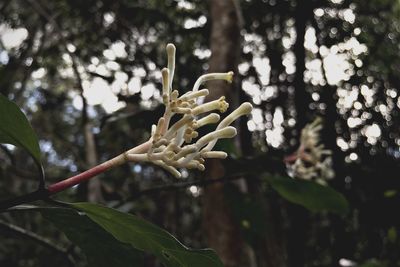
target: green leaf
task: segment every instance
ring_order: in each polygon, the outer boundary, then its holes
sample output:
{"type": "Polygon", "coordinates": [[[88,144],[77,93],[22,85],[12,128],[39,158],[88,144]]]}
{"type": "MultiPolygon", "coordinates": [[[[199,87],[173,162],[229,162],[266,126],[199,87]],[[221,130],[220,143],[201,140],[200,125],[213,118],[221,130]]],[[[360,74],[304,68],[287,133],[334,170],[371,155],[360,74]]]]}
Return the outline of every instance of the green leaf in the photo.
{"type": "Polygon", "coordinates": [[[388,190],[384,192],[384,196],[387,198],[391,198],[395,196],[396,196],[397,192],[397,190],[388,190]]]}
{"type": "Polygon", "coordinates": [[[286,177],[267,177],[267,179],[273,188],[283,197],[289,201],[303,206],[312,211],[320,211],[324,210],[340,214],[346,214],[349,209],[347,201],[342,194],[327,186],[323,186],[317,183],[311,181],[299,180],[286,177]]]}
{"type": "Polygon", "coordinates": [[[76,245],[82,249],[88,260],[89,266],[96,267],[124,267],[143,266],[142,252],[136,250],[132,247],[117,240],[110,234],[97,224],[90,219],[84,214],[72,209],[59,209],[53,208],[40,211],[44,217],[51,222],[59,229],[76,245]]]}
{"type": "Polygon", "coordinates": [[[154,254],[165,266],[170,267],[223,267],[222,263],[213,250],[209,249],[195,250],[189,249],[180,243],[175,237],[153,224],[133,215],[124,213],[113,209],[89,203],[76,203],[71,205],[80,210],[85,212],[87,216],[102,227],[111,234],[118,240],[124,243],[130,244],[137,249],[154,254]]]}
{"type": "Polygon", "coordinates": [[[10,144],[26,149],[40,166],[40,150],[37,137],[26,117],[23,112],[19,109],[17,105],[9,100],[0,93],[0,143],[6,143],[10,144]]]}

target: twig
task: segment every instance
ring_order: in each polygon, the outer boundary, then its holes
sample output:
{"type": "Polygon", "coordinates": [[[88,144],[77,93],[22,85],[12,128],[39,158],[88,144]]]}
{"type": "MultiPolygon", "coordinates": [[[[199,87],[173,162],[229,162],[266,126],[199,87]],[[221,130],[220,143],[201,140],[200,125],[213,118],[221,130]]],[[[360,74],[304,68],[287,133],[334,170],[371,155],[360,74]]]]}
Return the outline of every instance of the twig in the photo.
{"type": "MultiPolygon", "coordinates": [[[[20,175],[24,173],[20,171],[16,166],[16,161],[14,156],[13,155],[5,146],[1,145],[0,148],[9,158],[10,159],[11,167],[16,174],[20,176],[20,175]]],[[[39,190],[43,190],[45,186],[45,173],[42,165],[35,160],[35,163],[37,167],[39,170],[39,177],[38,175],[39,181],[39,190]]],[[[30,174],[29,177],[31,177],[30,174]]],[[[26,177],[25,173],[24,174],[26,177]]],[[[36,180],[36,175],[35,178],[36,180]]]]}
{"type": "MultiPolygon", "coordinates": [[[[84,93],[83,80],[78,68],[79,67],[78,58],[73,52],[68,49],[68,42],[66,38],[63,34],[62,29],[55,19],[40,5],[40,1],[36,1],[28,0],[36,11],[41,15],[52,25],[55,30],[55,32],[62,41],[62,46],[65,52],[70,56],[72,63],[72,69],[74,74],[76,78],[77,85],[79,90],[79,94],[82,100],[82,110],[81,114],[82,118],[81,125],[84,133],[85,147],[85,159],[87,167],[91,167],[95,166],[98,162],[95,142],[91,124],[89,120],[88,113],[88,103],[84,93]]],[[[98,184],[92,184],[97,185],[96,190],[89,190],[89,200],[102,199],[100,185],[98,184]],[[90,197],[93,196],[94,198],[90,197]]],[[[100,167],[98,170],[102,170],[100,167]]]]}
{"type": "Polygon", "coordinates": [[[228,182],[243,179],[253,179],[254,175],[258,174],[269,173],[273,173],[284,174],[286,169],[285,165],[281,159],[277,157],[272,157],[265,155],[260,155],[256,157],[246,158],[241,159],[242,163],[239,164],[239,162],[233,159],[230,164],[231,167],[226,168],[231,171],[224,177],[216,179],[204,179],[186,182],[180,182],[159,186],[148,188],[133,194],[133,195],[123,201],[131,201],[145,195],[150,195],[155,194],[161,191],[170,191],[177,190],[189,187],[193,185],[202,186],[207,186],[211,184],[228,182]],[[268,165],[268,171],[264,168],[268,165]],[[233,164],[235,167],[231,168],[233,164]]]}
{"type": "Polygon", "coordinates": [[[212,184],[219,183],[224,183],[237,180],[244,179],[248,179],[248,177],[247,177],[242,174],[238,174],[237,176],[221,177],[223,178],[213,179],[204,179],[187,182],[181,182],[175,183],[159,186],[153,187],[140,191],[135,194],[124,200],[124,202],[129,201],[131,201],[139,198],[142,196],[146,195],[150,195],[158,193],[162,191],[171,191],[188,188],[188,187],[193,186],[200,186],[204,187],[212,184]]]}
{"type": "Polygon", "coordinates": [[[82,113],[83,115],[82,121],[83,126],[87,120],[87,101],[83,94],[84,91],[83,86],[83,81],[78,69],[78,64],[75,55],[67,47],[68,42],[64,36],[61,28],[55,19],[41,6],[39,2],[31,0],[27,0],[37,12],[47,20],[54,28],[58,36],[62,41],[63,47],[66,53],[70,56],[72,63],[72,68],[77,80],[77,83],[83,103],[82,113]]]}
{"type": "Polygon", "coordinates": [[[0,145],[0,149],[5,153],[3,154],[6,154],[9,159],[11,164],[14,165],[16,165],[16,161],[14,156],[11,152],[6,146],[2,145],[0,145]]]}
{"type": "Polygon", "coordinates": [[[0,214],[6,212],[10,212],[29,211],[36,211],[49,210],[53,209],[55,210],[66,209],[70,210],[72,208],[67,203],[59,202],[60,201],[55,201],[49,198],[48,200],[44,200],[47,202],[50,203],[57,205],[58,206],[46,206],[26,205],[20,205],[14,206],[6,210],[0,211],[0,214]]]}
{"type": "Polygon", "coordinates": [[[14,198],[6,200],[0,203],[0,212],[7,209],[18,205],[27,203],[32,202],[37,200],[41,200],[47,198],[49,194],[47,190],[43,188],[28,194],[20,196],[18,196],[14,198]]]}
{"type": "Polygon", "coordinates": [[[37,191],[41,191],[45,190],[45,172],[42,164],[38,163],[37,162],[37,166],[39,170],[40,181],[39,184],[39,190],[37,191]]]}
{"type": "Polygon", "coordinates": [[[5,2],[4,3],[0,8],[0,14],[3,14],[3,12],[8,6],[10,4],[12,0],[9,0],[5,2]]]}
{"type": "Polygon", "coordinates": [[[20,227],[1,220],[0,221],[0,229],[1,229],[31,240],[49,249],[58,254],[63,256],[67,260],[69,265],[71,266],[75,266],[75,262],[71,255],[68,252],[68,250],[61,247],[53,243],[49,240],[48,239],[38,235],[35,233],[20,227]]]}

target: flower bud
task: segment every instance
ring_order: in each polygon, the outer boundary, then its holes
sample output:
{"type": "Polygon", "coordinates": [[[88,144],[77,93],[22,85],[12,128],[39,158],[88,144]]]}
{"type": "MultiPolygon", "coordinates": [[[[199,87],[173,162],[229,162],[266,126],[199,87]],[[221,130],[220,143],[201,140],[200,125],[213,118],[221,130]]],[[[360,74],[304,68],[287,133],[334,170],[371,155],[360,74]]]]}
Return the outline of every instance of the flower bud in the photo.
{"type": "Polygon", "coordinates": [[[179,92],[177,90],[173,90],[171,94],[171,99],[172,101],[177,100],[178,96],[179,96],[179,92]]]}
{"type": "Polygon", "coordinates": [[[189,114],[191,113],[191,109],[189,108],[179,107],[175,107],[171,109],[172,112],[180,114],[189,114]]]}
{"type": "MultiPolygon", "coordinates": [[[[252,106],[249,102],[246,102],[241,105],[229,115],[224,119],[223,119],[217,127],[217,130],[226,127],[232,123],[238,118],[241,116],[246,115],[251,113],[253,107],[252,106]]],[[[206,150],[210,152],[215,145],[217,141],[215,140],[214,140],[207,145],[206,150]]]]}
{"type": "Polygon", "coordinates": [[[165,118],[163,117],[162,116],[159,120],[154,133],[153,138],[153,144],[157,142],[161,137],[161,133],[165,122],[165,118]]]}
{"type": "Polygon", "coordinates": [[[201,148],[210,142],[215,140],[216,142],[218,139],[227,138],[231,138],[237,135],[237,131],[234,127],[230,126],[224,128],[223,129],[217,130],[206,135],[202,137],[195,143],[199,150],[201,148]]]}
{"type": "Polygon", "coordinates": [[[174,136],[180,128],[181,128],[193,121],[193,116],[189,115],[184,115],[183,117],[172,126],[168,130],[165,134],[164,137],[165,138],[168,140],[174,137],[174,136]]]}
{"type": "Polygon", "coordinates": [[[158,161],[153,161],[154,164],[159,166],[163,168],[167,171],[169,172],[177,178],[181,178],[181,174],[180,172],[176,170],[177,169],[167,164],[160,160],[156,160],[158,161]]]}
{"type": "Polygon", "coordinates": [[[219,110],[222,113],[226,111],[229,106],[229,104],[225,101],[225,97],[223,96],[216,100],[212,101],[207,103],[205,103],[193,109],[192,112],[193,115],[196,116],[200,114],[215,110],[219,110]]]}
{"type": "Polygon", "coordinates": [[[224,159],[228,156],[226,152],[220,151],[205,151],[207,152],[202,152],[201,155],[203,158],[211,158],[224,159]]]}
{"type": "Polygon", "coordinates": [[[198,132],[193,130],[193,129],[194,128],[190,127],[186,129],[184,135],[184,139],[186,143],[190,143],[191,142],[193,138],[197,138],[198,136],[198,132]]]}
{"type": "Polygon", "coordinates": [[[208,124],[213,124],[218,122],[220,118],[220,116],[219,115],[215,113],[212,113],[194,123],[193,128],[195,128],[196,129],[208,124]]]}
{"type": "Polygon", "coordinates": [[[163,101],[164,105],[168,106],[169,104],[170,98],[169,100],[170,95],[169,82],[169,71],[167,68],[163,68],[161,72],[162,73],[162,77],[163,93],[162,98],[163,96],[163,101]]]}
{"type": "Polygon", "coordinates": [[[195,153],[197,151],[197,147],[194,145],[187,145],[189,146],[185,146],[180,152],[175,155],[174,160],[178,160],[182,158],[187,156],[189,154],[195,153]]]}
{"type": "Polygon", "coordinates": [[[166,48],[168,60],[168,65],[167,65],[169,72],[169,80],[168,87],[171,88],[172,88],[172,83],[174,75],[175,65],[175,59],[176,49],[174,45],[170,43],[168,44],[167,44],[166,48]]]}

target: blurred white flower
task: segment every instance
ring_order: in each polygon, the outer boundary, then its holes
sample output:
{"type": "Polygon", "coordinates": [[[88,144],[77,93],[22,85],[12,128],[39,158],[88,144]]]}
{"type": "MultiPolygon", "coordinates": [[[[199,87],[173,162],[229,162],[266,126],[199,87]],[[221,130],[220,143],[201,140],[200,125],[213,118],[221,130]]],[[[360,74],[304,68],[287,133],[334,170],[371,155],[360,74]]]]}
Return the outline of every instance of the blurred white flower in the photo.
{"type": "Polygon", "coordinates": [[[313,180],[321,184],[325,185],[327,180],[332,179],[335,175],[332,165],[331,151],[325,148],[323,144],[320,144],[320,136],[319,132],[322,128],[322,120],[318,118],[311,123],[306,125],[302,130],[300,140],[300,145],[297,151],[291,155],[285,158],[285,162],[288,168],[288,172],[291,177],[307,180],[313,180]]]}
{"type": "Polygon", "coordinates": [[[209,94],[209,90],[205,89],[199,90],[202,83],[211,80],[225,80],[232,83],[233,72],[221,73],[211,73],[200,76],[193,86],[192,90],[180,96],[178,90],[172,90],[172,83],[175,67],[175,46],[169,43],[166,48],[168,57],[168,66],[162,70],[162,81],[163,87],[162,94],[163,102],[165,106],[165,113],[158,121],[157,125],[153,125],[151,134],[152,136],[148,145],[141,149],[139,154],[137,148],[130,150],[125,153],[125,157],[128,161],[137,162],[150,162],[159,166],[170,172],[176,177],[182,177],[177,168],[196,169],[201,170],[205,170],[204,163],[206,158],[218,158],[222,159],[227,157],[226,153],[222,151],[212,151],[218,139],[234,137],[237,133],[235,128],[230,125],[240,116],[249,114],[252,110],[252,106],[249,102],[244,103],[219,123],[216,130],[200,137],[197,130],[204,125],[217,123],[221,118],[215,111],[223,113],[227,110],[229,106],[224,97],[205,103],[200,103],[200,99],[202,99],[209,94]],[[170,119],[177,114],[181,118],[170,126],[170,119]],[[194,138],[198,141],[192,142],[194,138]]]}

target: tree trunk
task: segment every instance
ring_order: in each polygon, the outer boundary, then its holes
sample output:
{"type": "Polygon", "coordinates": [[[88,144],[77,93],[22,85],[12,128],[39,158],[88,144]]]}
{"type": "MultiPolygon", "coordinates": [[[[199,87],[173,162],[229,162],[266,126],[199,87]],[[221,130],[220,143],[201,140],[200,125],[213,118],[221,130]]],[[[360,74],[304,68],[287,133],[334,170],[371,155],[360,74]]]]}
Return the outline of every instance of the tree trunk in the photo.
{"type": "Polygon", "coordinates": [[[296,60],[295,65],[296,71],[293,83],[295,90],[296,123],[297,132],[300,134],[301,130],[307,122],[308,106],[311,101],[310,95],[306,91],[306,86],[304,81],[305,61],[306,53],[304,45],[305,38],[305,34],[307,23],[312,15],[312,4],[311,0],[304,1],[298,1],[296,6],[295,13],[295,21],[296,39],[293,50],[296,60]]]}
{"type": "MultiPolygon", "coordinates": [[[[296,123],[296,130],[299,139],[302,130],[308,121],[309,107],[310,101],[311,103],[310,95],[306,90],[306,85],[304,81],[305,61],[306,53],[304,45],[306,28],[308,22],[313,14],[312,11],[312,0],[307,0],[305,1],[298,1],[295,10],[295,19],[296,41],[294,45],[293,51],[295,55],[296,61],[295,65],[296,69],[295,77],[293,83],[295,90],[296,123]]],[[[304,266],[305,260],[305,243],[307,239],[307,227],[309,219],[308,212],[301,207],[293,205],[288,205],[288,213],[290,221],[290,228],[288,232],[288,244],[289,266],[298,267],[304,266]]]]}
{"type": "MultiPolygon", "coordinates": [[[[94,135],[92,131],[93,127],[90,122],[86,122],[84,126],[85,136],[85,159],[87,167],[90,168],[95,166],[98,164],[97,151],[94,135]]],[[[104,202],[101,190],[101,183],[100,179],[92,179],[88,181],[88,188],[87,197],[88,201],[93,202],[104,202]]]]}
{"type": "MultiPolygon", "coordinates": [[[[88,105],[85,96],[83,95],[83,91],[82,82],[79,74],[75,67],[75,71],[77,78],[78,82],[80,85],[80,92],[83,103],[82,116],[82,128],[84,136],[85,170],[97,165],[98,163],[97,150],[94,133],[93,132],[93,126],[88,117],[87,110],[88,105]]],[[[88,181],[80,184],[78,188],[78,195],[85,200],[92,202],[104,202],[101,187],[101,183],[100,179],[91,179],[88,181]]]]}
{"type": "MultiPolygon", "coordinates": [[[[224,197],[224,183],[216,183],[206,187],[204,191],[203,200],[203,222],[209,246],[216,250],[217,253],[226,267],[235,267],[242,266],[243,259],[244,244],[240,237],[240,230],[238,225],[234,221],[227,202],[224,197]]],[[[235,71],[237,67],[240,49],[240,17],[237,4],[232,0],[211,0],[209,4],[212,23],[210,46],[212,54],[210,60],[210,72],[220,72],[235,71]]],[[[238,94],[234,92],[234,86],[223,81],[213,81],[208,84],[211,93],[206,100],[214,100],[225,94],[232,107],[234,100],[237,100],[238,94]]],[[[205,175],[206,179],[215,179],[223,177],[225,172],[224,168],[219,160],[208,160],[205,175]]]]}

